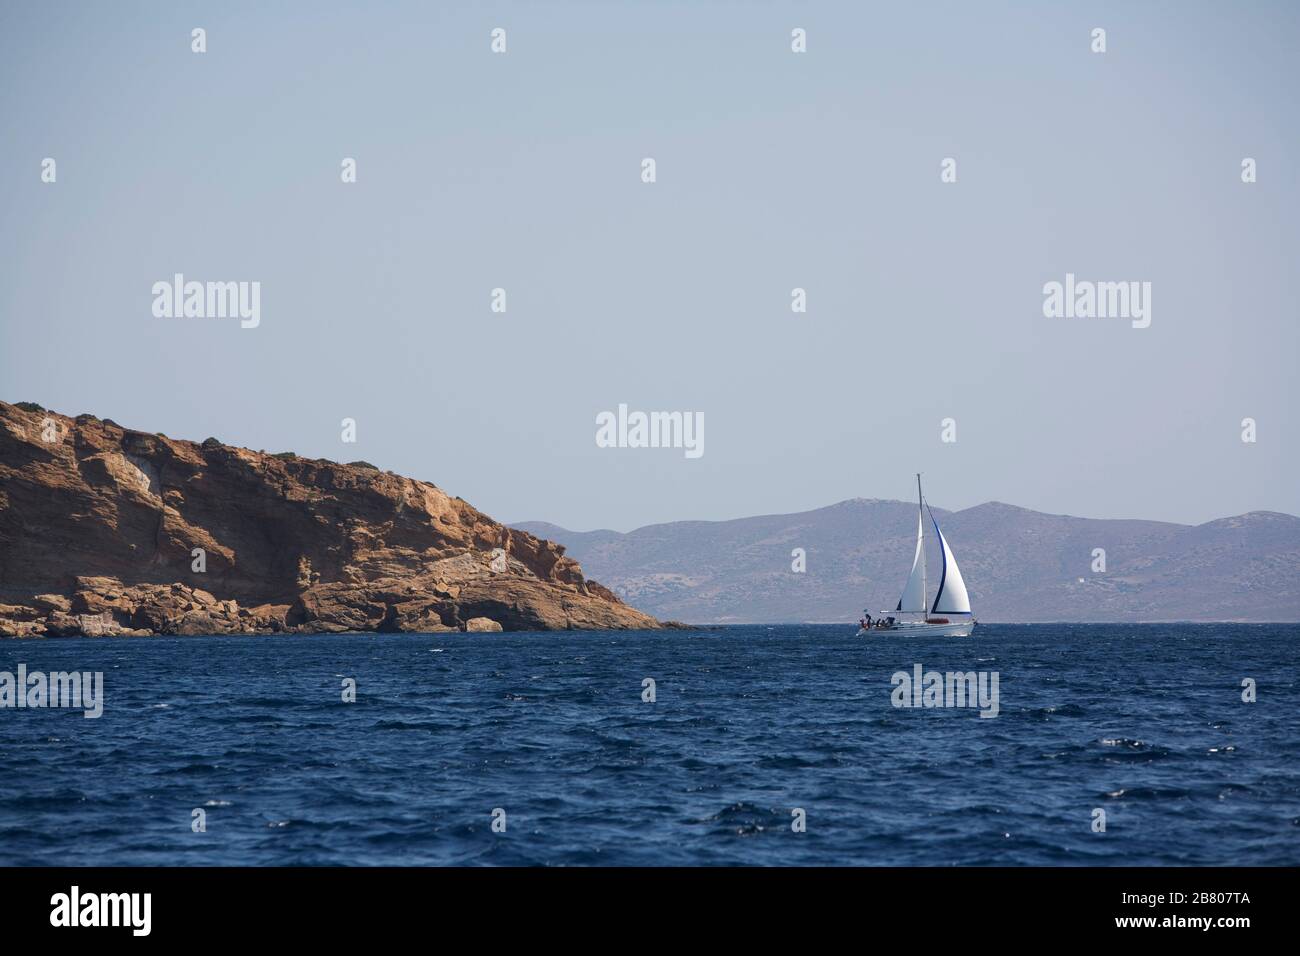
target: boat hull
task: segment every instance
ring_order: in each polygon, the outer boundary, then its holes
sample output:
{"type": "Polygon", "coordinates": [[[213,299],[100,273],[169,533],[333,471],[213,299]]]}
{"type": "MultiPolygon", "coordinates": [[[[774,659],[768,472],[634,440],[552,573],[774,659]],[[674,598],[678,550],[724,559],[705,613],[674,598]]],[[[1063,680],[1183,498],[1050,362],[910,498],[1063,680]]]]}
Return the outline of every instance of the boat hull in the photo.
{"type": "Polygon", "coordinates": [[[955,621],[944,624],[935,624],[915,622],[901,622],[886,628],[859,629],[857,637],[963,637],[971,635],[976,623],[973,619],[965,621],[955,621]]]}

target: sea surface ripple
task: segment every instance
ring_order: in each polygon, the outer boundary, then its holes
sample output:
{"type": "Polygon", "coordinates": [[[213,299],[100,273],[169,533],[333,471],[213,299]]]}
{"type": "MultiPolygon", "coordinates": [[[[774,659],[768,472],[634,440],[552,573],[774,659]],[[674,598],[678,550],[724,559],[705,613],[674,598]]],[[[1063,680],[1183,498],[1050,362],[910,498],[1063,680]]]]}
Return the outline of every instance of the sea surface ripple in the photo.
{"type": "Polygon", "coordinates": [[[855,639],[852,626],[743,626],[689,631],[0,640],[0,671],[103,671],[106,704],[99,720],[68,710],[0,709],[0,865],[585,865],[759,864],[764,865],[1300,865],[1300,698],[1297,694],[1298,625],[981,625],[970,639],[855,639]],[[927,670],[998,672],[1000,713],[992,720],[969,708],[894,708],[890,675],[919,663],[927,670]],[[1242,702],[1244,678],[1257,682],[1257,703],[1242,702]],[[356,679],[357,702],[342,702],[344,679],[356,679]],[[643,679],[654,679],[656,701],[643,702],[643,679]],[[196,808],[206,815],[206,832],[191,830],[196,808]],[[1105,811],[1105,833],[1092,831],[1097,807],[1105,811]],[[806,833],[791,829],[798,808],[806,814],[806,833]],[[491,827],[497,809],[505,811],[505,833],[491,827]]]}

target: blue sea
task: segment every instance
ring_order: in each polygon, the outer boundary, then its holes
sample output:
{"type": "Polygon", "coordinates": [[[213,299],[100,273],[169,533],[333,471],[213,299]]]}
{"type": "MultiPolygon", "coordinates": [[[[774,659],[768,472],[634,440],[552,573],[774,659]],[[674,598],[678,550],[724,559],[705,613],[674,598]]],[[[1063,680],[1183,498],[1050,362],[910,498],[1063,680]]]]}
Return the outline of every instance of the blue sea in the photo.
{"type": "Polygon", "coordinates": [[[966,639],[860,639],[846,626],[732,627],[689,631],[0,640],[0,671],[102,671],[103,716],[90,720],[76,710],[0,709],[0,865],[318,865],[455,864],[484,865],[1032,865],[1300,865],[1300,625],[982,625],[966,639]],[[922,669],[998,674],[998,715],[984,719],[971,707],[897,707],[892,674],[922,669]],[[1242,701],[1246,678],[1255,681],[1256,702],[1242,701]],[[345,680],[355,680],[356,702],[343,702],[345,680]]]}

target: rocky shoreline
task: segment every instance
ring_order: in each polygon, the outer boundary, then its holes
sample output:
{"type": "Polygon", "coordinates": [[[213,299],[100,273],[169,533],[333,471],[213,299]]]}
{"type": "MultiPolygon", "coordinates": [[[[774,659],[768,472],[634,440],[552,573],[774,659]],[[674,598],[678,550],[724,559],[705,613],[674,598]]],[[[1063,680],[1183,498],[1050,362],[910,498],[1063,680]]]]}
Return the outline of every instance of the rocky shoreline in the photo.
{"type": "Polygon", "coordinates": [[[586,577],[561,546],[503,525],[432,485],[380,470],[365,462],[346,464],[232,447],[211,437],[200,444],[132,430],[87,414],[70,418],[29,403],[0,403],[0,636],[21,637],[380,632],[410,632],[656,628],[665,626],[586,577]]]}

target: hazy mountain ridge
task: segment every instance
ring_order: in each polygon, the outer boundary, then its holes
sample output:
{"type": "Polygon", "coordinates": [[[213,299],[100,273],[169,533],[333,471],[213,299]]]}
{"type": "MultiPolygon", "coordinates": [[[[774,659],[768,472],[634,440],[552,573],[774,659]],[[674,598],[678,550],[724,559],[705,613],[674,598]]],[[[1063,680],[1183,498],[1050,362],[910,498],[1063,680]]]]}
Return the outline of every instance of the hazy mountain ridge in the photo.
{"type": "MultiPolygon", "coordinates": [[[[1138,621],[1179,620],[1300,621],[1300,518],[1275,512],[1253,512],[1194,525],[1132,519],[1092,519],[1041,513],[995,501],[956,512],[933,509],[960,564],[977,617],[991,621],[1138,621]],[[1095,548],[1105,548],[1106,571],[1092,571],[1095,548]]],[[[916,504],[902,501],[852,499],[812,511],[711,522],[695,521],[652,525],[627,533],[609,531],[575,532],[543,522],[523,522],[513,526],[558,543],[624,599],[658,617],[694,622],[739,623],[855,620],[860,610],[894,607],[910,567],[915,538],[916,504]],[[806,551],[806,572],[791,571],[794,548],[806,551]]],[[[927,516],[931,600],[941,561],[927,516]]]]}

